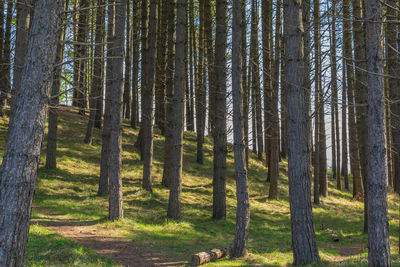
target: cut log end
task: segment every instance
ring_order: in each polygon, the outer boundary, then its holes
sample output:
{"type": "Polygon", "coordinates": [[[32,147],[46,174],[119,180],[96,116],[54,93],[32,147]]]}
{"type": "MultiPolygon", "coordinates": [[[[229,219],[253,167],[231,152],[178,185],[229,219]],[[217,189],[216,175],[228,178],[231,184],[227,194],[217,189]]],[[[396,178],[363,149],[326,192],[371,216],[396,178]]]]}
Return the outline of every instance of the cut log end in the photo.
{"type": "Polygon", "coordinates": [[[206,252],[200,252],[193,255],[192,254],[191,260],[191,264],[194,266],[198,266],[219,259],[223,258],[229,255],[230,251],[230,247],[225,247],[227,248],[217,249],[216,248],[206,252]]]}

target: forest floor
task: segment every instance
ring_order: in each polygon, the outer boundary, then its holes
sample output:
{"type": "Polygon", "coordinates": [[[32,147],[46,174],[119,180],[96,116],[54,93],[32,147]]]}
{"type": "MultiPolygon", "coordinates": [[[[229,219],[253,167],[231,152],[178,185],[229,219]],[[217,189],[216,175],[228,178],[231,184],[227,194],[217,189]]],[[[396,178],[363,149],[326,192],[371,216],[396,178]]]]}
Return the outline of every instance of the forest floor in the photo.
{"type": "MultiPolygon", "coordinates": [[[[142,161],[133,146],[139,131],[130,129],[127,122],[123,130],[123,167],[122,171],[125,219],[114,222],[107,221],[108,197],[96,195],[100,163],[101,139],[100,131],[96,129],[93,145],[87,145],[83,143],[87,120],[68,110],[61,110],[58,139],[58,168],[54,170],[44,169],[46,141],[43,145],[42,162],[40,166],[31,219],[32,220],[25,266],[118,266],[130,264],[134,266],[187,266],[191,255],[198,252],[227,246],[234,240],[236,208],[233,154],[230,146],[227,162],[227,219],[219,221],[212,219],[212,140],[206,137],[205,150],[205,165],[196,164],[196,134],[184,133],[184,156],[182,198],[182,218],[178,221],[170,221],[166,217],[169,190],[161,186],[164,151],[164,139],[156,130],[154,148],[153,177],[153,195],[141,189],[142,161]]],[[[204,266],[288,266],[293,260],[291,246],[290,219],[288,196],[287,163],[283,161],[280,167],[279,200],[268,200],[268,184],[266,180],[266,168],[251,154],[249,165],[249,181],[251,216],[248,249],[248,256],[236,260],[225,259],[204,266]]],[[[334,181],[330,180],[330,196],[321,200],[321,204],[313,206],[317,243],[322,262],[313,266],[367,266],[367,235],[362,233],[363,225],[363,204],[352,200],[351,191],[337,191],[334,181]],[[336,242],[333,237],[339,237],[336,242]]],[[[393,265],[400,266],[400,259],[398,255],[399,217],[399,198],[391,192],[389,198],[390,240],[393,265]]],[[[8,119],[0,119],[0,146],[2,154],[6,140],[8,119]]]]}

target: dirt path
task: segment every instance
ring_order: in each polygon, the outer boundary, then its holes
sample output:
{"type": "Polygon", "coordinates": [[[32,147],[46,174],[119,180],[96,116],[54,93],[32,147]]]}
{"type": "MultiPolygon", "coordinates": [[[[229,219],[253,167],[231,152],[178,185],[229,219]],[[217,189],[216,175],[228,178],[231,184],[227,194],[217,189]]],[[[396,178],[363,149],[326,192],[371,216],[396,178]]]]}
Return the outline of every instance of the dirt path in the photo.
{"type": "Polygon", "coordinates": [[[57,220],[48,221],[50,220],[32,220],[32,223],[36,223],[47,228],[52,231],[72,240],[83,246],[89,247],[101,255],[112,259],[115,263],[130,267],[165,266],[171,267],[174,266],[182,266],[184,265],[182,261],[178,261],[168,258],[164,253],[142,248],[134,244],[135,243],[123,238],[113,236],[106,233],[98,233],[95,228],[95,224],[86,224],[79,222],[66,219],[63,216],[55,214],[51,214],[50,212],[38,207],[33,207],[36,209],[40,209],[40,211],[50,215],[57,220]]]}

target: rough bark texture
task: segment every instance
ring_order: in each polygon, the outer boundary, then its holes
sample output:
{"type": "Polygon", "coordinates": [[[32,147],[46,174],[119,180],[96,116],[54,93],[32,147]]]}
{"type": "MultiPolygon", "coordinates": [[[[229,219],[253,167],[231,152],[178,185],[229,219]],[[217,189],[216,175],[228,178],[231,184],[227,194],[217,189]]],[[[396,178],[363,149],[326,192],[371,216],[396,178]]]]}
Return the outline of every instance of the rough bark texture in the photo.
{"type": "Polygon", "coordinates": [[[111,64],[112,75],[112,79],[110,82],[110,87],[107,88],[107,101],[109,101],[110,109],[110,135],[109,176],[109,219],[114,220],[123,219],[122,182],[121,173],[122,135],[122,124],[123,90],[124,83],[123,68],[124,54],[125,30],[126,0],[115,0],[115,10],[114,35],[112,40],[114,43],[112,47],[112,58],[107,58],[107,64],[111,64]]]}
{"type": "MultiPolygon", "coordinates": [[[[242,47],[241,48],[242,70],[242,79],[241,84],[243,92],[243,99],[242,97],[243,105],[243,116],[244,138],[246,154],[246,166],[248,166],[248,159],[249,137],[249,88],[247,85],[248,81],[247,70],[248,66],[247,55],[247,26],[243,26],[241,30],[242,35],[241,39],[242,39],[241,43],[242,47]]],[[[241,11],[242,25],[247,25],[246,4],[246,0],[241,0],[241,11]]]]}
{"type": "Polygon", "coordinates": [[[175,59],[174,54],[174,45],[175,23],[175,4],[174,0],[169,0],[165,2],[168,13],[167,23],[168,41],[167,57],[166,88],[166,96],[164,100],[162,105],[166,108],[168,114],[167,117],[164,111],[164,118],[160,119],[159,124],[165,132],[164,159],[164,167],[163,171],[162,186],[169,187],[171,182],[170,178],[171,178],[170,170],[171,164],[171,157],[170,153],[172,153],[171,147],[174,143],[172,137],[173,125],[169,124],[171,118],[170,117],[173,111],[174,107],[172,107],[173,103],[174,87],[174,63],[175,59]]]}
{"type": "Polygon", "coordinates": [[[129,0],[125,2],[127,3],[126,12],[126,18],[125,16],[126,23],[126,27],[125,48],[126,52],[125,53],[125,75],[124,82],[123,105],[122,109],[123,113],[123,118],[130,119],[131,113],[131,76],[132,54],[132,48],[131,39],[132,41],[131,34],[132,34],[130,21],[131,21],[130,1],[129,0]]]}
{"type": "Polygon", "coordinates": [[[18,95],[17,91],[20,87],[21,74],[28,41],[28,37],[31,20],[32,10],[32,0],[21,0],[17,2],[17,27],[16,32],[14,61],[13,68],[14,66],[13,73],[13,82],[12,95],[18,95]]]}
{"type": "Polygon", "coordinates": [[[235,174],[236,184],[236,196],[237,200],[236,219],[236,228],[235,237],[231,253],[232,257],[243,257],[246,253],[246,246],[248,238],[248,234],[250,221],[250,212],[248,186],[247,182],[246,151],[244,137],[244,133],[243,98],[243,80],[241,81],[241,75],[242,69],[241,58],[243,39],[242,30],[245,24],[243,26],[242,14],[244,6],[238,1],[233,1],[233,8],[232,35],[232,85],[233,107],[233,127],[234,149],[235,174]]]}
{"type": "Polygon", "coordinates": [[[368,145],[367,149],[368,161],[368,237],[368,261],[370,266],[391,266],[390,251],[387,197],[386,155],[385,142],[385,127],[384,84],[383,42],[382,5],[380,1],[375,0],[366,0],[366,50],[367,60],[368,116],[368,145]]]}
{"type": "Polygon", "coordinates": [[[133,7],[132,30],[132,64],[133,62],[132,69],[132,97],[131,104],[132,102],[131,113],[131,119],[130,124],[132,128],[136,129],[139,116],[138,107],[138,81],[139,59],[139,48],[140,16],[140,6],[141,0],[133,0],[133,7]]]}
{"type": "Polygon", "coordinates": [[[174,81],[173,96],[171,100],[171,104],[167,114],[168,124],[171,129],[170,133],[171,143],[170,147],[171,151],[170,156],[171,156],[169,170],[170,189],[168,207],[167,216],[174,219],[179,219],[181,212],[180,206],[182,175],[182,167],[183,163],[182,159],[183,147],[183,139],[184,105],[184,93],[185,79],[184,75],[185,35],[185,28],[187,15],[186,6],[186,0],[178,0],[177,7],[176,38],[175,53],[175,66],[174,81]]]}
{"type": "MultiPolygon", "coordinates": [[[[84,142],[87,144],[91,144],[93,135],[93,129],[97,121],[96,116],[98,113],[100,108],[102,108],[102,104],[100,105],[103,101],[103,97],[104,71],[104,60],[102,59],[104,52],[104,45],[102,44],[104,41],[104,34],[105,28],[104,24],[105,14],[105,0],[97,0],[98,7],[96,13],[96,20],[95,41],[96,45],[94,51],[93,74],[91,94],[90,103],[90,111],[86,134],[84,142]]],[[[100,125],[101,123],[101,116],[100,118],[100,125]]]]}
{"type": "Polygon", "coordinates": [[[215,62],[215,111],[213,135],[214,143],[214,152],[213,163],[214,167],[213,178],[213,218],[220,219],[226,217],[226,167],[227,145],[226,122],[226,98],[227,94],[226,81],[226,66],[227,62],[226,58],[227,42],[227,4],[226,0],[217,0],[216,5],[216,39],[215,62]]]}
{"type": "Polygon", "coordinates": [[[353,29],[354,47],[355,71],[354,97],[356,105],[356,114],[357,130],[359,141],[358,143],[360,159],[361,173],[364,190],[364,233],[366,233],[368,229],[368,192],[367,188],[368,182],[368,172],[367,149],[368,132],[364,129],[368,129],[367,114],[367,90],[366,86],[367,74],[364,70],[366,70],[365,31],[365,26],[363,23],[363,0],[353,0],[353,29]]]}
{"type": "Polygon", "coordinates": [[[284,0],[284,12],[285,56],[286,98],[287,116],[286,120],[287,128],[289,176],[289,194],[291,218],[292,238],[292,244],[294,255],[294,264],[308,264],[319,260],[313,221],[310,193],[311,188],[310,181],[311,181],[309,135],[307,108],[304,98],[305,90],[302,88],[304,76],[304,48],[303,37],[304,31],[302,21],[302,1],[292,0],[284,0]]]}
{"type": "Polygon", "coordinates": [[[152,168],[153,146],[153,128],[152,124],[153,118],[153,108],[154,88],[155,66],[155,56],[156,52],[155,48],[157,36],[157,26],[156,22],[157,16],[157,9],[156,0],[150,0],[148,41],[147,48],[148,51],[147,56],[146,73],[147,77],[146,86],[142,88],[143,106],[142,124],[143,134],[142,140],[144,148],[143,153],[144,166],[143,169],[143,182],[142,187],[146,190],[152,192],[152,168]]]}
{"type": "Polygon", "coordinates": [[[111,62],[112,60],[114,48],[113,49],[115,30],[114,32],[115,16],[115,9],[114,0],[109,0],[108,4],[107,13],[107,17],[108,21],[107,26],[107,52],[106,56],[108,60],[106,68],[106,84],[105,101],[104,122],[102,134],[102,146],[101,157],[100,172],[99,189],[98,191],[99,195],[107,194],[109,191],[109,179],[110,157],[110,150],[111,126],[111,99],[110,90],[113,85],[112,83],[114,79],[113,76],[113,71],[111,62]]]}
{"type": "MultiPolygon", "coordinates": [[[[56,62],[57,66],[54,71],[53,78],[53,82],[51,92],[51,97],[49,103],[49,108],[48,131],[47,141],[46,160],[46,165],[45,165],[47,169],[56,169],[57,165],[56,151],[57,149],[57,139],[58,117],[58,113],[59,95],[60,91],[62,64],[64,52],[65,27],[63,27],[59,35],[59,39],[60,41],[57,45],[57,51],[56,62]]],[[[66,10],[68,7],[69,0],[65,0],[64,10],[66,10]]],[[[18,85],[19,87],[20,79],[19,77],[18,85]]]]}
{"type": "Polygon", "coordinates": [[[205,14],[204,30],[207,60],[207,64],[208,90],[208,101],[209,105],[208,110],[208,131],[209,135],[213,135],[213,131],[215,126],[214,120],[218,107],[215,106],[215,89],[216,91],[215,70],[214,64],[215,58],[214,54],[213,29],[212,23],[213,18],[213,14],[211,4],[211,0],[205,0],[204,12],[205,14]]]}
{"type": "Polygon", "coordinates": [[[190,85],[189,94],[190,109],[187,112],[188,119],[187,124],[187,131],[194,131],[195,126],[194,119],[194,113],[195,109],[194,102],[194,94],[196,82],[196,68],[197,64],[195,50],[196,52],[196,32],[194,26],[194,5],[193,0],[190,0],[189,7],[189,27],[190,31],[189,40],[189,66],[190,68],[189,73],[190,77],[189,81],[190,85]]]}
{"type": "Polygon", "coordinates": [[[270,118],[271,122],[271,128],[270,157],[269,161],[270,163],[268,168],[270,181],[269,198],[272,199],[277,199],[278,195],[279,162],[279,155],[280,151],[279,146],[280,142],[279,137],[279,111],[278,105],[279,83],[279,71],[280,67],[279,63],[281,58],[280,51],[281,53],[281,13],[282,1],[278,0],[276,10],[275,42],[275,47],[274,72],[272,85],[271,110],[270,118]]]}
{"type": "Polygon", "coordinates": [[[37,175],[37,170],[40,159],[40,151],[44,133],[48,103],[52,81],[52,73],[55,62],[60,29],[62,21],[63,1],[45,0],[37,0],[34,7],[35,16],[32,21],[27,50],[21,75],[20,88],[21,94],[15,100],[15,110],[12,114],[9,126],[7,143],[0,172],[0,266],[23,266],[26,246],[28,238],[30,212],[37,175]]]}
{"type": "Polygon", "coordinates": [[[203,155],[204,134],[205,130],[206,103],[205,76],[205,65],[204,61],[205,49],[204,26],[204,16],[205,18],[204,10],[205,0],[200,0],[199,3],[200,20],[199,33],[198,44],[199,42],[198,52],[199,56],[198,57],[197,78],[196,95],[196,119],[197,141],[197,162],[201,164],[204,162],[203,155]]]}

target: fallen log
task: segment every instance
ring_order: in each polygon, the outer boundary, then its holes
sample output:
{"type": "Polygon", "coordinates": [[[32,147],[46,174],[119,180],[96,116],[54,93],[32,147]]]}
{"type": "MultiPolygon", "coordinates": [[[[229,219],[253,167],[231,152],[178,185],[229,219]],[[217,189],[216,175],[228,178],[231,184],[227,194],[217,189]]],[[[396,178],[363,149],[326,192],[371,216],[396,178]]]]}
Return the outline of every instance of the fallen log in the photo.
{"type": "Polygon", "coordinates": [[[191,263],[193,266],[197,266],[226,257],[230,252],[231,247],[224,247],[226,248],[219,249],[215,248],[209,251],[196,253],[197,254],[192,255],[191,259],[191,263]]]}

